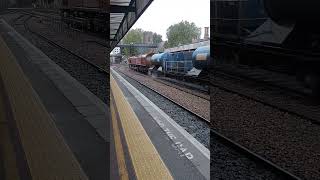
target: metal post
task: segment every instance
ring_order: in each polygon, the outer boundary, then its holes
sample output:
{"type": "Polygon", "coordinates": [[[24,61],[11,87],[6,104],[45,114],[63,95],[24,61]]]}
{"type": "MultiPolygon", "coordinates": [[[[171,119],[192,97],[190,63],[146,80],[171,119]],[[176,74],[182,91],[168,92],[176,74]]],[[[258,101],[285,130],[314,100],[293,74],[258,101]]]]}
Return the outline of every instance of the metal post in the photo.
{"type": "Polygon", "coordinates": [[[217,1],[215,0],[214,3],[214,17],[215,21],[214,19],[215,23],[214,21],[215,28],[214,26],[215,30],[216,34],[218,31],[218,24],[217,20],[218,16],[217,18],[218,14],[217,9],[217,1]]]}
{"type": "Polygon", "coordinates": [[[87,53],[87,57],[89,57],[89,45],[90,44],[86,43],[87,47],[86,51],[87,53]]]}
{"type": "Polygon", "coordinates": [[[241,5],[242,7],[242,1],[240,0],[237,2],[239,3],[238,6],[239,6],[238,9],[238,29],[237,27],[238,33],[238,37],[241,38],[241,22],[242,16],[241,18],[242,13],[241,15],[242,10],[241,5]]]}

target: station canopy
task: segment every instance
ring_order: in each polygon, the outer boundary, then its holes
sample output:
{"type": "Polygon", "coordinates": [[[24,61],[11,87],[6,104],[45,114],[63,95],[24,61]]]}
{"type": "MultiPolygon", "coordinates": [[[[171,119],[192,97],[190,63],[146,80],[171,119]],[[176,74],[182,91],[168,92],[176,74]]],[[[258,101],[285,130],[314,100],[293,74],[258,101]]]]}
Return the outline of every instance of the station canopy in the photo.
{"type": "Polygon", "coordinates": [[[112,50],[120,41],[128,31],[143,13],[153,0],[110,0],[110,45],[112,50]]]}

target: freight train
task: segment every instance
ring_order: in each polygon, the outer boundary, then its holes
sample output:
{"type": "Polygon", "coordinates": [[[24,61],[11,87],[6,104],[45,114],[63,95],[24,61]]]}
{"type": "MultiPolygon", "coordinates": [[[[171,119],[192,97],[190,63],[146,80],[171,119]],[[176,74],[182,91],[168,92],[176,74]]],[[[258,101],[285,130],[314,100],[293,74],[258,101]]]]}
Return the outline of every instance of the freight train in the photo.
{"type": "Polygon", "coordinates": [[[104,37],[107,32],[107,21],[108,15],[106,10],[107,6],[106,1],[104,0],[62,0],[62,5],[60,9],[60,14],[64,22],[73,27],[76,28],[87,31],[92,32],[103,37],[104,37]]]}
{"type": "Polygon", "coordinates": [[[311,89],[314,96],[320,98],[320,30],[317,25],[320,19],[320,3],[315,0],[304,2],[296,0],[247,0],[249,1],[212,0],[211,4],[213,11],[211,19],[212,29],[212,41],[215,54],[218,59],[223,59],[218,56],[230,56],[234,59],[234,63],[240,63],[248,65],[258,65],[274,67],[285,67],[280,71],[291,75],[295,75],[302,84],[311,89]],[[231,6],[239,6],[231,10],[231,6]],[[231,11],[234,15],[230,17],[231,11]]]}
{"type": "Polygon", "coordinates": [[[151,57],[152,57],[154,53],[148,53],[143,55],[130,57],[128,59],[128,63],[130,68],[144,73],[148,72],[148,69],[151,65],[151,57]]]}
{"type": "Polygon", "coordinates": [[[156,53],[158,54],[151,53],[147,54],[128,58],[128,63],[130,68],[142,72],[149,72],[150,74],[154,73],[166,75],[181,76],[195,76],[200,77],[207,76],[212,62],[210,56],[210,46],[202,46],[204,47],[199,47],[195,50],[191,51],[179,52],[172,52],[156,53]]]}

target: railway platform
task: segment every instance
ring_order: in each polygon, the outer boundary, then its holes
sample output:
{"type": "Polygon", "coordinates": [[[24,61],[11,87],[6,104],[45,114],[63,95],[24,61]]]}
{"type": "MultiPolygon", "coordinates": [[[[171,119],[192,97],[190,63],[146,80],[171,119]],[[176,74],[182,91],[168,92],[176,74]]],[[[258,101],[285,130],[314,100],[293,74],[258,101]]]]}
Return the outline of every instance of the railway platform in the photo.
{"type": "MultiPolygon", "coordinates": [[[[128,164],[126,160],[120,161],[118,160],[118,164],[123,168],[123,172],[133,172],[138,179],[210,179],[210,155],[209,150],[200,143],[158,107],[140,92],[118,73],[111,68],[111,77],[110,81],[111,87],[111,112],[113,128],[113,132],[119,132],[120,139],[123,137],[124,141],[118,140],[118,142],[125,142],[123,146],[119,145],[115,147],[123,150],[115,150],[119,153],[123,151],[123,155],[117,154],[117,156],[130,156],[128,164]],[[142,170],[140,164],[144,164],[142,170]],[[146,172],[155,172],[148,174],[146,172]]],[[[114,138],[117,145],[117,138],[114,138]]]]}
{"type": "Polygon", "coordinates": [[[92,179],[103,180],[108,179],[109,145],[108,123],[109,111],[107,106],[87,89],[19,34],[4,21],[0,19],[0,47],[1,103],[1,138],[0,155],[2,162],[0,166],[1,170],[0,179],[21,179],[25,180],[34,179],[59,179],[63,180],[76,179],[92,179]]]}
{"type": "Polygon", "coordinates": [[[59,179],[63,180],[76,179],[92,179],[96,180],[115,179],[188,179],[192,180],[210,179],[210,153],[207,149],[166,114],[130,84],[119,74],[111,69],[110,87],[111,91],[110,108],[86,88],[18,33],[4,21],[0,19],[0,140],[0,179],[21,179],[25,180],[34,179],[59,179]]]}

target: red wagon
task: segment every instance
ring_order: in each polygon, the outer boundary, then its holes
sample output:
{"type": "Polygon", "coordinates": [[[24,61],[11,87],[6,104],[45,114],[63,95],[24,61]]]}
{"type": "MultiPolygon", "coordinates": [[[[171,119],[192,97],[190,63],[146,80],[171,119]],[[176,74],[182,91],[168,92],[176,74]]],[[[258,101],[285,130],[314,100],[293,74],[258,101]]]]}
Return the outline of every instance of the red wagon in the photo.
{"type": "Polygon", "coordinates": [[[139,57],[135,56],[128,58],[129,67],[134,70],[146,73],[150,67],[151,65],[151,58],[154,53],[149,53],[147,54],[140,55],[138,56],[139,57]]]}

